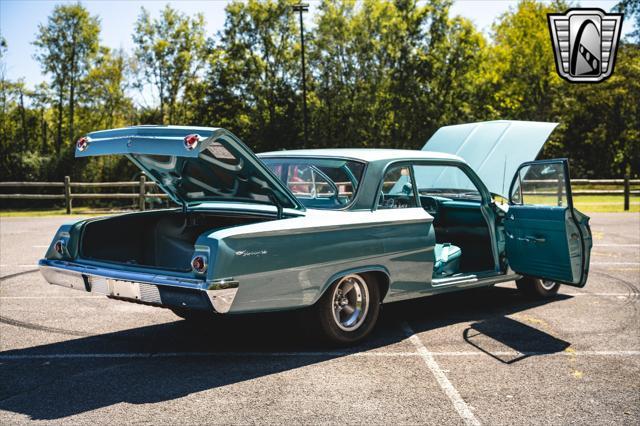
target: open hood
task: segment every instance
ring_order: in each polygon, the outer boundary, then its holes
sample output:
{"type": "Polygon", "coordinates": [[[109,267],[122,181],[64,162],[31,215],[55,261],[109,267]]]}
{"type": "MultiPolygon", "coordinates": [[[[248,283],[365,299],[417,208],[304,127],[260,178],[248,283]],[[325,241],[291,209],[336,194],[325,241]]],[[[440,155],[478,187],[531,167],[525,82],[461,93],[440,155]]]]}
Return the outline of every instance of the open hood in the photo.
{"type": "Polygon", "coordinates": [[[522,163],[535,160],[538,154],[551,133],[558,123],[500,120],[456,125],[441,127],[427,142],[423,150],[442,152],[456,155],[464,159],[474,170],[492,193],[500,195],[506,198],[509,185],[512,177],[522,163]]]}
{"type": "Polygon", "coordinates": [[[116,154],[124,154],[158,184],[173,200],[187,208],[192,204],[214,201],[232,201],[274,204],[280,208],[305,209],[295,197],[269,169],[253,153],[249,148],[231,133],[220,128],[169,126],[139,126],[94,132],[79,140],[76,147],[76,157],[81,157],[116,154]]]}

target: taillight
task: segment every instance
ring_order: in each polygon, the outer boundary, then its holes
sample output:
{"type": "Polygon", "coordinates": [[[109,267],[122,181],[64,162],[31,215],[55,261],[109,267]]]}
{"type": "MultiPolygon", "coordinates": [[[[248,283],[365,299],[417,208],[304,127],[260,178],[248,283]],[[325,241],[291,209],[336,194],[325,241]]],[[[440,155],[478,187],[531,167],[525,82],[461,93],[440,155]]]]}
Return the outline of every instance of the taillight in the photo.
{"type": "Polygon", "coordinates": [[[64,253],[64,242],[61,240],[57,240],[54,245],[54,249],[58,254],[63,255],[64,253]]]}
{"type": "Polygon", "coordinates": [[[200,140],[200,136],[197,134],[191,134],[184,137],[184,144],[187,150],[192,150],[196,148],[200,140]]]}
{"type": "Polygon", "coordinates": [[[207,266],[206,257],[199,255],[193,257],[191,264],[193,271],[198,273],[202,273],[206,272],[207,268],[207,266]]]}
{"type": "Polygon", "coordinates": [[[88,147],[90,139],[86,136],[84,137],[79,138],[76,144],[78,151],[85,151],[88,147]]]}

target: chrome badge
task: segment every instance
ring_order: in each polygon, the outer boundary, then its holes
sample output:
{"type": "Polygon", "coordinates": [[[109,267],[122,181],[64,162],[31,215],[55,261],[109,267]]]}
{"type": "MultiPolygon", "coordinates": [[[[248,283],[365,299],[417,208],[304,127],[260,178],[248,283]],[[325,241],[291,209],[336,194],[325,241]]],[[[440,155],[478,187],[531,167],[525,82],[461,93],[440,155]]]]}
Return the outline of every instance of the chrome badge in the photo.
{"type": "Polygon", "coordinates": [[[602,81],[610,77],[613,72],[623,16],[623,14],[615,13],[606,13],[600,9],[571,9],[562,14],[548,14],[548,23],[555,56],[557,73],[563,78],[571,82],[589,82],[594,83],[602,81]]]}

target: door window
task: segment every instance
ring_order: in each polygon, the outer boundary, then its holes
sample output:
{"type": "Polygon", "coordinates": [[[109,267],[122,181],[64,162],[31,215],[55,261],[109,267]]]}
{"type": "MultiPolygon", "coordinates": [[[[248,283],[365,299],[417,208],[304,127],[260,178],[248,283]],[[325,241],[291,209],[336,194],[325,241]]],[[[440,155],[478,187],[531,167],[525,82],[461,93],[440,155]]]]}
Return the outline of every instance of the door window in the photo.
{"type": "Polygon", "coordinates": [[[379,209],[397,208],[409,208],[417,206],[411,175],[411,168],[406,165],[401,166],[395,166],[387,170],[382,183],[378,206],[379,209]]]}
{"type": "Polygon", "coordinates": [[[567,190],[567,179],[563,162],[535,162],[521,166],[512,185],[510,196],[510,200],[513,204],[546,206],[555,207],[564,207],[569,205],[567,190]]]}

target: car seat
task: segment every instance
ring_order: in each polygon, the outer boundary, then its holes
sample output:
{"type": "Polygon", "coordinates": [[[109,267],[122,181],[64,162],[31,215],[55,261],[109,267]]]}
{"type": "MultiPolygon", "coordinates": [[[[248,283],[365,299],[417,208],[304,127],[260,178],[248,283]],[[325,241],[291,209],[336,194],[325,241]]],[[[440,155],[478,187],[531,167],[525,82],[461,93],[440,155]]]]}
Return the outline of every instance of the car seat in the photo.
{"type": "Polygon", "coordinates": [[[435,261],[434,264],[434,276],[441,277],[445,277],[457,274],[459,271],[460,265],[461,249],[458,247],[449,243],[444,243],[440,244],[436,244],[434,250],[435,261]]]}

